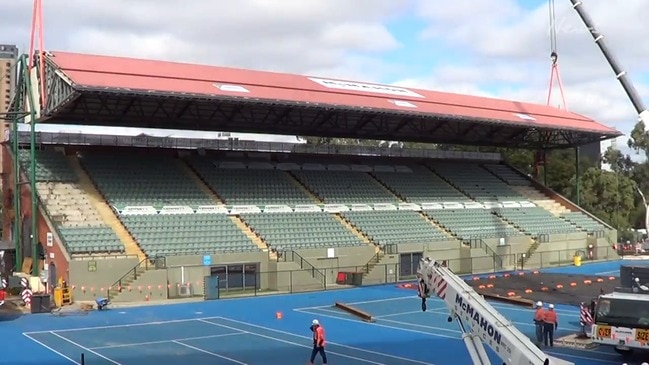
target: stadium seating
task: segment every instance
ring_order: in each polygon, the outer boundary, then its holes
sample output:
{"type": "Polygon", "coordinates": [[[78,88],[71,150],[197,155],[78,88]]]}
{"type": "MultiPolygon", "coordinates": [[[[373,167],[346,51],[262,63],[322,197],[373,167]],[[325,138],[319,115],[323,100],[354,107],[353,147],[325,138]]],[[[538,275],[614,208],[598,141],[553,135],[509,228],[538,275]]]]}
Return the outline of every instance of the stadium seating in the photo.
{"type": "MultiPolygon", "coordinates": [[[[65,156],[61,153],[53,151],[37,151],[36,160],[36,171],[37,189],[40,198],[57,227],[59,233],[70,254],[107,253],[120,253],[124,251],[124,246],[111,228],[103,223],[96,210],[91,204],[86,193],[78,184],[78,177],[65,156]]],[[[29,171],[29,151],[21,151],[19,160],[22,164],[23,168],[29,171]]]]}
{"type": "MultiPolygon", "coordinates": [[[[72,182],[77,180],[77,176],[70,167],[66,158],[62,153],[46,150],[36,150],[36,180],[40,182],[72,182]]],[[[26,174],[30,174],[30,150],[20,150],[19,155],[19,161],[26,174]]]]}
{"type": "Polygon", "coordinates": [[[292,172],[302,183],[320,199],[329,204],[356,204],[398,203],[398,199],[383,187],[369,175],[365,172],[357,171],[310,171],[303,170],[292,172]]]}
{"type": "Polygon", "coordinates": [[[156,208],[161,208],[165,206],[182,206],[197,207],[203,205],[213,205],[214,201],[193,181],[185,170],[181,168],[180,161],[167,157],[128,155],[88,154],[81,157],[84,167],[109,203],[119,212],[128,206],[152,206],[156,208]]]}
{"type": "Polygon", "coordinates": [[[347,229],[329,213],[306,212],[302,213],[290,213],[247,214],[241,215],[245,222],[271,247],[280,251],[291,249],[342,247],[364,245],[364,243],[353,232],[347,229]]]}
{"type": "Polygon", "coordinates": [[[149,257],[153,256],[173,254],[199,254],[256,251],[260,250],[225,214],[192,214],[160,215],[131,215],[121,216],[122,221],[144,251],[149,257]]]}
{"type": "MultiPolygon", "coordinates": [[[[579,211],[554,215],[544,208],[514,203],[529,200],[523,193],[530,185],[529,180],[505,165],[494,163],[433,161],[425,165],[384,166],[302,163],[277,163],[254,161],[216,161],[207,157],[193,157],[186,162],[215,194],[228,206],[255,205],[262,209],[273,205],[277,207],[315,206],[318,200],[325,204],[343,204],[353,208],[339,213],[346,223],[327,212],[276,212],[255,213],[243,210],[240,215],[241,220],[271,248],[279,250],[360,246],[367,243],[355,230],[365,234],[374,244],[427,243],[449,239],[449,233],[459,240],[481,239],[604,230],[604,226],[579,211]],[[403,207],[404,203],[422,205],[423,214],[403,207]],[[498,203],[498,207],[483,209],[479,203],[498,203]]],[[[85,153],[80,159],[84,168],[106,200],[115,210],[124,225],[147,255],[196,254],[258,251],[260,243],[253,242],[248,229],[239,225],[238,219],[224,214],[186,212],[182,214],[163,212],[164,207],[187,206],[193,208],[218,204],[183,165],[184,161],[164,156],[129,155],[104,153],[85,153]],[[153,207],[153,213],[140,215],[125,214],[125,207],[153,207]]],[[[36,164],[39,193],[68,248],[71,253],[124,252],[124,247],[110,227],[106,226],[79,184],[75,170],[63,154],[50,151],[39,151],[36,164]]],[[[20,161],[26,169],[29,163],[28,150],[20,153],[20,161]]]]}
{"type": "Polygon", "coordinates": [[[526,200],[523,196],[514,190],[506,183],[476,163],[460,163],[434,162],[429,165],[439,174],[445,178],[453,185],[470,197],[480,202],[503,201],[515,201],[526,200]]]}
{"type": "Polygon", "coordinates": [[[489,210],[479,209],[456,209],[430,210],[426,211],[427,215],[441,226],[449,230],[461,240],[466,241],[473,239],[500,238],[523,235],[517,229],[509,225],[499,217],[493,214],[489,210]]]}
{"type": "Polygon", "coordinates": [[[573,225],[562,219],[553,215],[545,209],[536,207],[534,208],[504,208],[494,209],[495,213],[521,230],[533,236],[537,236],[543,234],[552,234],[573,233],[578,231],[573,225]]]}
{"type": "Polygon", "coordinates": [[[531,181],[507,166],[502,164],[485,164],[484,167],[493,174],[501,179],[511,186],[531,186],[531,181]]]}
{"type": "Polygon", "coordinates": [[[462,202],[469,201],[469,198],[443,180],[438,176],[426,168],[417,166],[411,167],[412,172],[374,172],[373,175],[380,181],[408,202],[413,203],[438,202],[462,202]]]}
{"type": "Polygon", "coordinates": [[[287,172],[273,169],[272,166],[260,164],[248,166],[244,164],[233,164],[217,168],[210,159],[198,157],[188,161],[191,165],[213,191],[215,191],[224,202],[229,205],[274,205],[281,204],[285,205],[314,204],[313,200],[293,182],[287,172]]]}
{"type": "Polygon", "coordinates": [[[560,217],[584,231],[589,232],[601,231],[606,229],[603,225],[581,212],[568,212],[560,215],[560,217]]]}
{"type": "Polygon", "coordinates": [[[373,242],[381,245],[405,243],[419,243],[423,244],[441,240],[449,239],[445,233],[435,227],[429,222],[422,218],[418,212],[410,211],[349,211],[342,214],[352,225],[367,235],[373,242]]]}

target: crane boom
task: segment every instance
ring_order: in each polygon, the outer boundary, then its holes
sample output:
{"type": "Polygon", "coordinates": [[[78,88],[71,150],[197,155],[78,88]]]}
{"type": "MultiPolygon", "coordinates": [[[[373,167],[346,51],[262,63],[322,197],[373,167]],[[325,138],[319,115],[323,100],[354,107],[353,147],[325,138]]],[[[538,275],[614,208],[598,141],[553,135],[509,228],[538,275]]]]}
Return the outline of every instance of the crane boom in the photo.
{"type": "Polygon", "coordinates": [[[616,76],[637,112],[640,120],[646,124],[644,125],[649,125],[649,111],[645,106],[636,89],[628,76],[627,72],[623,70],[617,60],[608,47],[602,34],[598,31],[589,15],[587,13],[581,0],[570,0],[573,7],[586,27],[607,61],[613,70],[616,76]]]}
{"type": "Polygon", "coordinates": [[[574,365],[574,363],[551,357],[542,352],[527,336],[522,333],[461,278],[457,276],[449,269],[428,257],[420,261],[417,273],[419,289],[419,295],[422,299],[422,310],[426,311],[426,299],[430,297],[432,293],[443,300],[450,311],[449,322],[455,320],[458,324],[463,335],[462,337],[474,365],[492,365],[484,347],[485,343],[493,350],[502,361],[502,365],[574,365]]]}

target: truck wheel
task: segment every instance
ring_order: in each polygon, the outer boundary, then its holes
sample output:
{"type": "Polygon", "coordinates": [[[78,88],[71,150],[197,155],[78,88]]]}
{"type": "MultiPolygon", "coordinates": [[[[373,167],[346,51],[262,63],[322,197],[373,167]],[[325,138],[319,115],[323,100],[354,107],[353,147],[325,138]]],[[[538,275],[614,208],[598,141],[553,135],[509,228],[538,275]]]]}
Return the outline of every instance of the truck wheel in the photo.
{"type": "Polygon", "coordinates": [[[631,349],[625,349],[617,347],[615,347],[615,351],[619,354],[623,356],[624,359],[631,357],[632,353],[633,355],[633,350],[631,349]]]}

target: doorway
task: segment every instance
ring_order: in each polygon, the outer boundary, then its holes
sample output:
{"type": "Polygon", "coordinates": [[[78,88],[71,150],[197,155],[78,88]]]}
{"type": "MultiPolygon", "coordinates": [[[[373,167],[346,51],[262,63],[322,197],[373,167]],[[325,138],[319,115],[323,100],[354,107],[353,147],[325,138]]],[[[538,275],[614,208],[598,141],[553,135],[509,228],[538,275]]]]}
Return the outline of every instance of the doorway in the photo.
{"type": "Polygon", "coordinates": [[[399,280],[414,278],[416,275],[419,263],[423,256],[423,252],[416,252],[414,253],[406,253],[400,254],[400,266],[399,271],[400,275],[399,280]]]}

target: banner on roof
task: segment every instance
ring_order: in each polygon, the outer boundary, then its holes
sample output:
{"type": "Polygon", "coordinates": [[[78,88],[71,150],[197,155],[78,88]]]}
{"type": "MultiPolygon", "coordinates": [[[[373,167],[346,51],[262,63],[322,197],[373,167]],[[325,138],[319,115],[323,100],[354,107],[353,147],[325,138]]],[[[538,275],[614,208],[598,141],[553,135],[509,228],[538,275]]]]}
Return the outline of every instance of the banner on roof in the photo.
{"type": "Polygon", "coordinates": [[[153,215],[158,214],[158,211],[152,206],[127,206],[122,209],[123,210],[118,210],[119,214],[124,215],[153,215]]]}
{"type": "Polygon", "coordinates": [[[408,89],[400,87],[386,85],[372,84],[348,81],[326,79],[310,77],[308,79],[324,87],[331,89],[363,92],[390,95],[395,95],[408,97],[425,98],[425,96],[408,89]]]}

